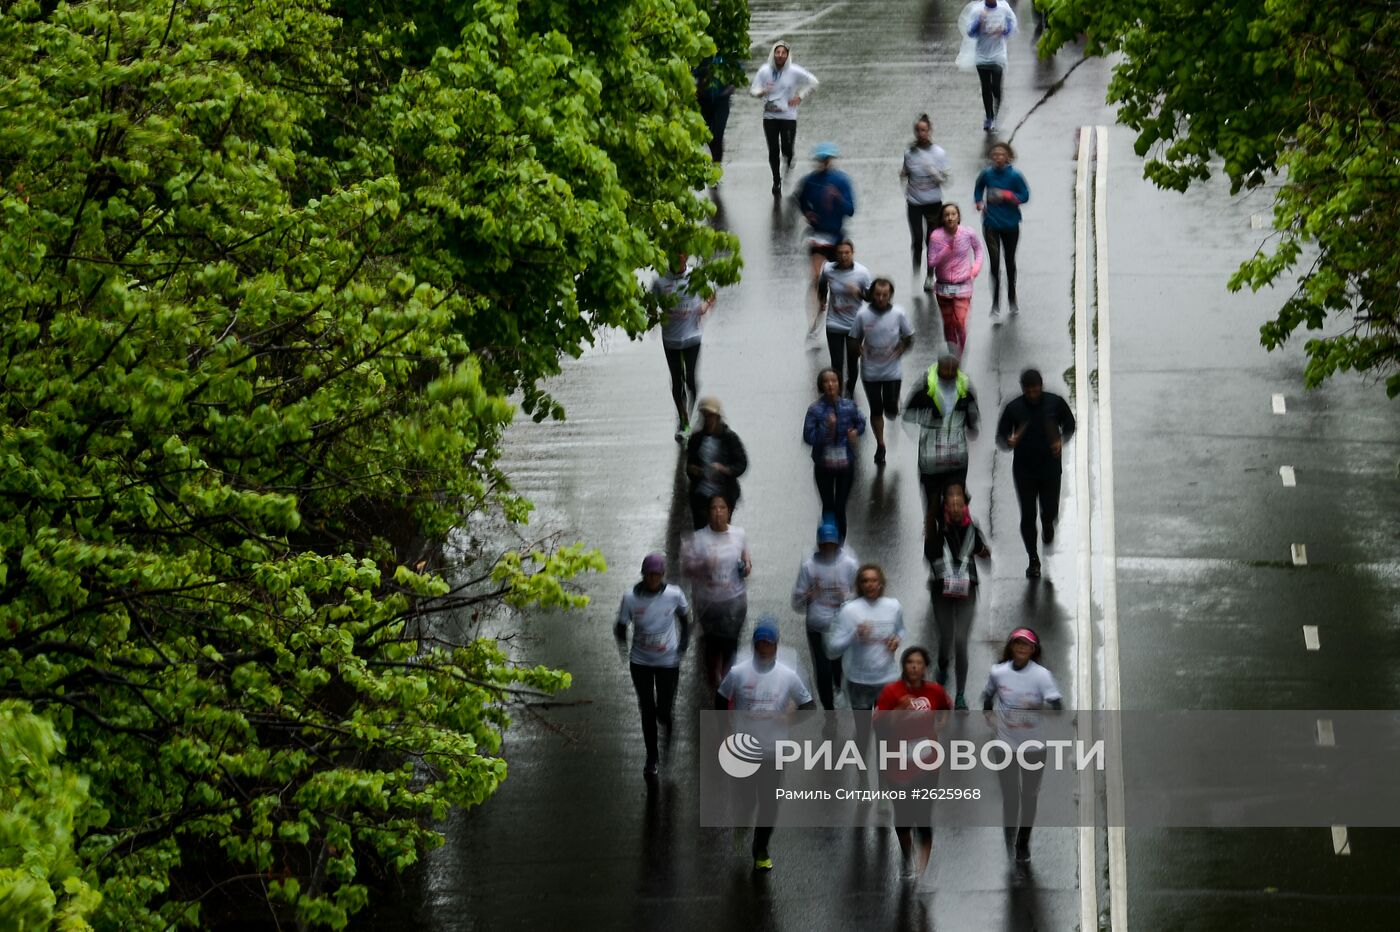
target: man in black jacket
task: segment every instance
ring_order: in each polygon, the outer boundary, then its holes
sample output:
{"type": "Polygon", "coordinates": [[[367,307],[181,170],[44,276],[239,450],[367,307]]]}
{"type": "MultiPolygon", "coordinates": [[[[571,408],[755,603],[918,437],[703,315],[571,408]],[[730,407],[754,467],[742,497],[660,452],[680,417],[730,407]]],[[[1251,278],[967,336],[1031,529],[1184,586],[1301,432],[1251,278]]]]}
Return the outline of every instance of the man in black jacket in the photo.
{"type": "Polygon", "coordinates": [[[732,515],[740,495],[738,479],[747,469],[747,456],[742,442],[723,420],[721,404],[717,398],[707,397],[699,401],[698,408],[703,417],[702,429],[691,434],[687,446],[687,471],[690,481],[690,500],[694,529],[698,530],[708,524],[710,499],[716,495],[723,496],[732,515]]]}
{"type": "Polygon", "coordinates": [[[1036,369],[1027,369],[1020,376],[1022,395],[1008,403],[1000,417],[996,433],[999,447],[1014,450],[1013,477],[1021,513],[1020,530],[1029,559],[1026,576],[1033,579],[1041,576],[1041,569],[1036,540],[1036,520],[1038,506],[1044,544],[1053,542],[1058,514],[1062,468],[1061,455],[1063,444],[1072,437],[1076,426],[1074,417],[1064,397],[1044,391],[1042,375],[1036,369]]]}

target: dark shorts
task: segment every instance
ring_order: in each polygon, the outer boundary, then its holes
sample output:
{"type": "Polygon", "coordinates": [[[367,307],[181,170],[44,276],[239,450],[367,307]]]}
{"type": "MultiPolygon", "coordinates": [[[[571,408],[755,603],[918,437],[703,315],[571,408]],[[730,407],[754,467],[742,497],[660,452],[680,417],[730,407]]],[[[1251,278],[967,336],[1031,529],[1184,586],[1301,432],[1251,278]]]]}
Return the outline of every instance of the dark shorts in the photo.
{"type": "Polygon", "coordinates": [[[836,254],[837,248],[836,244],[826,244],[808,241],[809,255],[815,255],[820,254],[829,261],[836,261],[836,254]]]}
{"type": "Polygon", "coordinates": [[[894,418],[898,413],[898,404],[902,381],[862,381],[870,408],[869,417],[875,417],[894,418]]]}

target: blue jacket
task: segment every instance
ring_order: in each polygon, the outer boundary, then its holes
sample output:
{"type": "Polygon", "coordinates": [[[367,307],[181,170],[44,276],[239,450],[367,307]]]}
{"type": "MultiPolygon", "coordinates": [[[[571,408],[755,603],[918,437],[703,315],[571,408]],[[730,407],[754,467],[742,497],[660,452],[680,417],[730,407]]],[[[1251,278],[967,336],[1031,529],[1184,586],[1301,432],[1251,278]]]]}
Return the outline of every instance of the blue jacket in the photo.
{"type": "Polygon", "coordinates": [[[812,225],[815,231],[832,235],[840,239],[845,218],[853,215],[855,207],[853,191],[849,177],[844,173],[835,169],[813,171],[803,178],[797,196],[799,207],[805,213],[809,212],[815,215],[817,221],[812,225]]]}
{"type": "Polygon", "coordinates": [[[858,435],[864,435],[866,428],[866,420],[863,413],[853,400],[839,397],[834,405],[824,395],[809,407],[804,420],[803,440],[812,447],[813,460],[822,463],[824,447],[842,445],[853,463],[855,451],[850,446],[848,431],[853,428],[858,435]],[[827,417],[834,412],[836,416],[836,425],[834,430],[827,425],[827,417]]]}
{"type": "Polygon", "coordinates": [[[1011,165],[999,169],[994,166],[986,167],[977,177],[974,192],[974,201],[985,202],[984,226],[996,229],[1016,229],[1021,223],[1020,205],[1029,201],[1029,190],[1023,175],[1011,165]],[[1010,192],[1016,198],[1014,203],[987,200],[985,196],[987,188],[1010,192]]]}

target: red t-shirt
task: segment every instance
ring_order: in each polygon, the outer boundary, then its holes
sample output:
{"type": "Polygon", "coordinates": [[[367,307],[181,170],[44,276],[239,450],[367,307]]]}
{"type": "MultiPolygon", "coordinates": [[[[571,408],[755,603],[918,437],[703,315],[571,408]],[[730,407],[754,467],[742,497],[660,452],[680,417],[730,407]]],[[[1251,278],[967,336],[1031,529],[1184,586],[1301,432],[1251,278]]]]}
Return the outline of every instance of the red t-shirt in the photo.
{"type": "MultiPolygon", "coordinates": [[[[902,678],[886,685],[876,700],[874,719],[876,731],[880,739],[892,745],[904,740],[910,750],[921,740],[937,740],[936,711],[952,710],[952,704],[945,690],[935,683],[926,681],[916,690],[910,690],[902,678]],[[885,717],[885,722],[881,722],[881,712],[899,712],[899,715],[885,717]]],[[[922,776],[931,776],[934,771],[927,771],[912,765],[906,769],[893,761],[882,773],[886,778],[903,783],[922,776]]]]}

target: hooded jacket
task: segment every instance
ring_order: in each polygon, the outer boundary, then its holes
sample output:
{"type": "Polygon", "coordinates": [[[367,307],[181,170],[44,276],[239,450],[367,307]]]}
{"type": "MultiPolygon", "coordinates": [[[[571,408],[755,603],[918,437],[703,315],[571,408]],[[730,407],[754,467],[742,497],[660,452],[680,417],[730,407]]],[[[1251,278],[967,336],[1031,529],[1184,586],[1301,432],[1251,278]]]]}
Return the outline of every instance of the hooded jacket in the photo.
{"type": "Polygon", "coordinates": [[[750,87],[751,96],[764,99],[764,120],[777,119],[793,121],[797,119],[797,110],[788,103],[792,97],[803,98],[819,85],[817,78],[808,71],[794,62],[790,46],[785,42],[779,41],[774,44],[766,62],[757,72],[750,87]],[[789,55],[786,65],[781,69],[776,68],[774,57],[776,50],[780,46],[788,49],[789,55]]]}
{"type": "Polygon", "coordinates": [[[927,369],[925,384],[915,387],[906,399],[902,420],[906,423],[916,425],[920,428],[919,457],[921,474],[930,475],[958,467],[936,466],[932,461],[934,441],[942,435],[957,437],[960,433],[969,439],[974,439],[980,428],[980,411],[975,390],[965,372],[959,369],[955,382],[956,399],[951,412],[944,412],[938,390],[938,363],[927,369]]]}
{"type": "MultiPolygon", "coordinates": [[[[687,444],[687,465],[704,467],[705,463],[700,454],[706,436],[713,436],[720,443],[720,451],[716,461],[732,470],[732,475],[718,477],[717,482],[720,487],[720,493],[732,507],[740,497],[739,477],[746,471],[748,463],[745,448],[737,435],[721,420],[719,430],[713,435],[706,435],[701,429],[692,433],[687,444]]],[[[692,475],[690,479],[692,493],[698,493],[701,480],[692,475]]]]}

